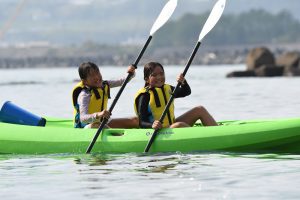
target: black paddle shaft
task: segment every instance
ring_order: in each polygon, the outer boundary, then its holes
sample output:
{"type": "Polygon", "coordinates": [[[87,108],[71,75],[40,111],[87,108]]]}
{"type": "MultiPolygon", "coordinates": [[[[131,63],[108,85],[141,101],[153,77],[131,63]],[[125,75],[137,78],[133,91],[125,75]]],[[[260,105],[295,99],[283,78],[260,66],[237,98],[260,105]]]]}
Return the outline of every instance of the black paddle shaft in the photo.
{"type": "MultiPolygon", "coordinates": [[[[109,111],[111,114],[118,100],[127,84],[133,75],[132,73],[129,73],[126,78],[117,94],[112,103],[109,109],[109,111]]],[[[86,151],[86,153],[90,153],[94,145],[97,140],[98,137],[102,131],[108,120],[109,119],[104,119],[101,123],[93,139],[89,145],[86,151]]],[[[149,44],[152,38],[152,36],[150,35],[147,40],[145,44],[142,49],[133,65],[136,69],[140,60],[149,44]]]]}
{"type": "MultiPolygon", "coordinates": [[[[172,93],[170,98],[167,103],[163,112],[159,120],[162,123],[173,100],[174,100],[175,96],[177,93],[179,86],[180,88],[181,83],[178,82],[172,93]]],[[[183,72],[183,76],[185,76],[199,48],[202,42],[198,41],[189,59],[183,72]]],[[[144,151],[144,152],[148,152],[151,146],[154,141],[157,134],[159,130],[157,128],[153,133],[144,151]]]]}

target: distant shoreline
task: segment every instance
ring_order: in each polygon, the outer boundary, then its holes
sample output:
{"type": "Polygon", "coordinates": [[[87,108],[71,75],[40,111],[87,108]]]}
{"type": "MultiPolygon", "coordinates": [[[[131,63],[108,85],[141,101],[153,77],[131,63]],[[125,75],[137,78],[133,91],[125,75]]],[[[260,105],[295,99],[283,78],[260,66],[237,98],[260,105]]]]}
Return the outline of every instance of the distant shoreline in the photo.
{"type": "MultiPolygon", "coordinates": [[[[59,47],[44,46],[40,47],[26,47],[22,48],[12,47],[0,48],[0,69],[23,68],[36,68],[59,67],[72,67],[78,66],[81,62],[91,61],[96,63],[100,66],[126,66],[132,63],[135,59],[140,50],[141,47],[137,46],[116,46],[112,47],[110,46],[86,47],[59,47]]],[[[284,45],[255,45],[217,46],[208,46],[202,45],[193,61],[194,65],[242,64],[243,64],[250,49],[261,46],[267,47],[273,51],[275,55],[278,55],[288,51],[299,51],[300,47],[300,44],[286,44],[284,45]]],[[[168,48],[164,48],[148,49],[141,60],[140,64],[155,60],[160,62],[165,65],[185,65],[193,47],[186,47],[168,48]]]]}

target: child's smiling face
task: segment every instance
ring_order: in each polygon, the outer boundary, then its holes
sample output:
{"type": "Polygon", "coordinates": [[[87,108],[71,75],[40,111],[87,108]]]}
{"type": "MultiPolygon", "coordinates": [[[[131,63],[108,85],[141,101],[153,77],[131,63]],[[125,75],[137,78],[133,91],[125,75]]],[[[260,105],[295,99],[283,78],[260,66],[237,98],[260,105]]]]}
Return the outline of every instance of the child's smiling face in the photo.
{"type": "Polygon", "coordinates": [[[85,85],[89,87],[94,87],[98,88],[102,87],[102,76],[100,72],[101,71],[91,70],[88,75],[86,79],[82,80],[84,84],[85,85]]]}
{"type": "Polygon", "coordinates": [[[148,79],[149,80],[146,80],[150,87],[162,87],[164,85],[165,81],[165,75],[163,70],[160,66],[156,66],[153,71],[150,75],[148,79]]]}

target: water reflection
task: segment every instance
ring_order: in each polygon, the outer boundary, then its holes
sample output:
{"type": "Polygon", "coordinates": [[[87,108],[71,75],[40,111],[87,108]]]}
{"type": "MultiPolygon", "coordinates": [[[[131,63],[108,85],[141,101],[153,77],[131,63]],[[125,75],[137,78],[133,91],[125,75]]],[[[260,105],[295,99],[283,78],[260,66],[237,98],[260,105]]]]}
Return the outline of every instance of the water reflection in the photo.
{"type": "Polygon", "coordinates": [[[127,154],[99,154],[85,155],[78,157],[74,159],[75,164],[81,165],[85,165],[85,169],[81,169],[81,173],[93,173],[110,174],[116,172],[128,172],[128,169],[130,172],[149,173],[167,173],[173,170],[177,171],[176,170],[178,165],[182,166],[186,165],[188,166],[191,161],[190,154],[182,154],[178,152],[174,154],[135,154],[131,153],[127,154]]]}
{"type": "MultiPolygon", "coordinates": [[[[5,190],[7,194],[11,194],[15,191],[26,191],[39,192],[40,197],[48,194],[49,190],[57,194],[66,194],[71,195],[73,199],[91,198],[96,199],[120,199],[120,194],[126,199],[139,199],[148,198],[155,194],[156,199],[193,199],[197,198],[210,199],[221,199],[225,197],[231,199],[254,199],[253,193],[280,195],[285,194],[298,194],[297,188],[300,184],[299,179],[294,178],[299,176],[298,168],[300,155],[276,154],[255,154],[219,153],[191,153],[185,154],[178,152],[170,154],[163,153],[159,154],[93,154],[89,155],[83,154],[26,155],[0,155],[0,190],[5,190]],[[295,187],[287,187],[290,183],[295,187]],[[275,192],[274,188],[281,188],[275,192]]],[[[21,193],[30,199],[32,193],[21,193]]],[[[17,199],[11,195],[4,199],[17,199]]]]}
{"type": "Polygon", "coordinates": [[[236,154],[228,153],[227,152],[227,156],[235,157],[248,158],[263,159],[270,160],[300,160],[300,155],[290,154],[242,154],[234,153],[236,154]]]}
{"type": "Polygon", "coordinates": [[[102,154],[98,155],[92,155],[88,156],[90,155],[75,158],[74,161],[77,164],[88,164],[90,166],[97,166],[106,165],[107,163],[107,161],[111,160],[111,157],[107,154],[108,155],[102,154]]]}

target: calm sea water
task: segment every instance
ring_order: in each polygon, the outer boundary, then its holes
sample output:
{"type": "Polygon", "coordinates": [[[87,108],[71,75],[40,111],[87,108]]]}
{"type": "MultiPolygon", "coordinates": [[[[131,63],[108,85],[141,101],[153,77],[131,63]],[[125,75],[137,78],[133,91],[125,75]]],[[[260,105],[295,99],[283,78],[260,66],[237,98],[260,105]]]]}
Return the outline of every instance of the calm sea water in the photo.
{"type": "MultiPolygon", "coordinates": [[[[172,154],[157,154],[153,155],[135,154],[125,154],[115,155],[111,154],[81,155],[0,155],[0,199],[79,199],[193,199],[197,198],[208,199],[300,199],[300,155],[252,154],[234,154],[226,152],[222,154],[208,153],[202,153],[184,154],[177,152],[172,154]]],[[[217,120],[277,118],[300,117],[300,111],[299,90],[300,78],[249,78],[229,79],[225,78],[226,73],[235,70],[243,70],[245,66],[191,66],[186,77],[192,89],[192,94],[188,97],[176,100],[176,115],[180,114],[192,107],[200,104],[205,106],[217,120]]],[[[40,116],[72,117],[71,91],[78,77],[76,68],[53,68],[51,69],[22,69],[0,70],[0,104],[8,100],[40,116]]],[[[113,117],[134,116],[132,100],[137,89],[143,86],[142,68],[138,68],[136,77],[129,83],[114,110],[113,117]]],[[[102,76],[107,79],[119,78],[126,75],[126,67],[111,67],[101,67],[102,76]]],[[[174,85],[176,75],[182,71],[182,67],[166,66],[167,82],[174,85]]],[[[119,89],[112,89],[112,98],[119,89]]]]}

